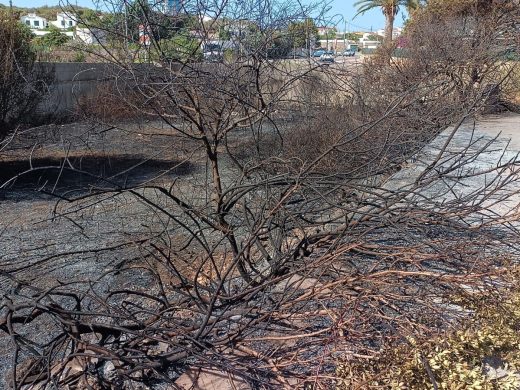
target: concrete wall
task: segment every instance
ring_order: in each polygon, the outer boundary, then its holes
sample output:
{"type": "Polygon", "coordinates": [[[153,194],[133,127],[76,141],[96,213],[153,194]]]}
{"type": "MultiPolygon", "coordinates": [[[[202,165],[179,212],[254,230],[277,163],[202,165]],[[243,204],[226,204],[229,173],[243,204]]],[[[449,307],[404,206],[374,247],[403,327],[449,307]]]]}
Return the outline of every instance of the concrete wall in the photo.
{"type": "MultiPolygon", "coordinates": [[[[39,69],[49,73],[53,81],[49,86],[50,93],[38,107],[35,115],[43,118],[50,117],[57,121],[75,115],[78,111],[78,103],[81,99],[94,93],[97,89],[110,85],[117,79],[121,85],[132,86],[135,81],[144,75],[161,74],[168,74],[168,70],[148,64],[133,64],[131,71],[109,63],[48,63],[42,62],[37,64],[39,69]]],[[[176,70],[180,70],[180,66],[175,66],[176,70]]]]}
{"type": "MultiPolygon", "coordinates": [[[[39,69],[50,74],[54,81],[49,86],[50,94],[40,103],[34,115],[43,119],[48,118],[57,122],[66,120],[78,114],[78,104],[81,99],[93,94],[100,88],[110,86],[117,79],[120,86],[132,86],[135,81],[144,76],[155,77],[159,79],[163,77],[167,80],[171,77],[171,69],[163,68],[145,64],[134,64],[131,72],[123,69],[114,64],[100,63],[37,63],[39,69]]],[[[294,83],[292,90],[287,92],[289,98],[304,98],[307,93],[306,89],[308,82],[294,83]]],[[[210,71],[215,68],[218,64],[209,63],[204,65],[210,71]]],[[[283,84],[285,75],[281,74],[273,79],[279,78],[279,83],[283,84]]],[[[174,71],[179,71],[182,67],[179,65],[174,67],[174,71]]],[[[313,77],[318,77],[315,81],[321,80],[322,76],[316,76],[313,72],[313,77]]],[[[275,85],[270,85],[265,87],[269,90],[275,85]]]]}
{"type": "Polygon", "coordinates": [[[43,117],[54,117],[58,120],[73,115],[77,112],[77,104],[79,99],[95,92],[98,87],[110,83],[116,73],[116,67],[110,64],[94,63],[37,63],[38,70],[48,73],[53,81],[49,87],[50,93],[38,107],[36,114],[43,117]]]}

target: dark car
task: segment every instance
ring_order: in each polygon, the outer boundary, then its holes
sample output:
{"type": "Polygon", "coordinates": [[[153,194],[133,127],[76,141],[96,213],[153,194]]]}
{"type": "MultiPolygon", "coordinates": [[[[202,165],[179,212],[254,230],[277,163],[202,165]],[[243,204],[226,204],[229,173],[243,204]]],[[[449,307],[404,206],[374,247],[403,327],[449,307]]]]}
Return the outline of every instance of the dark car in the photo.
{"type": "Polygon", "coordinates": [[[326,53],[327,52],[323,49],[319,49],[319,50],[314,51],[312,55],[314,57],[321,57],[322,55],[326,53]]]}
{"type": "Polygon", "coordinates": [[[205,61],[212,62],[219,62],[223,60],[223,51],[221,45],[215,44],[207,44],[204,48],[203,53],[203,57],[205,61]]]}

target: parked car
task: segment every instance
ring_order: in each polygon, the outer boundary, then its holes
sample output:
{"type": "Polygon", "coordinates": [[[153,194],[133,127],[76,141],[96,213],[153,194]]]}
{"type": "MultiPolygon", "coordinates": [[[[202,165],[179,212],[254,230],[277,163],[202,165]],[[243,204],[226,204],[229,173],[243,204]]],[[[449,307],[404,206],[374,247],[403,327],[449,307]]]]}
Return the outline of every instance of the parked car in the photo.
{"type": "Polygon", "coordinates": [[[210,62],[221,62],[223,59],[223,54],[220,52],[204,52],[203,55],[204,60],[210,62]]]}
{"type": "Polygon", "coordinates": [[[335,56],[329,53],[331,52],[326,52],[320,56],[319,61],[324,64],[330,64],[335,62],[334,57],[335,56]]]}
{"type": "Polygon", "coordinates": [[[347,56],[351,57],[355,56],[355,50],[351,49],[346,49],[348,50],[344,50],[341,54],[343,56],[347,56]]]}
{"type": "Polygon", "coordinates": [[[209,43],[204,46],[203,51],[203,56],[204,60],[211,62],[217,62],[222,61],[223,57],[223,50],[221,45],[213,43],[209,43]]]}
{"type": "Polygon", "coordinates": [[[323,49],[319,49],[315,51],[314,51],[312,55],[314,57],[320,57],[327,52],[323,49]]]}

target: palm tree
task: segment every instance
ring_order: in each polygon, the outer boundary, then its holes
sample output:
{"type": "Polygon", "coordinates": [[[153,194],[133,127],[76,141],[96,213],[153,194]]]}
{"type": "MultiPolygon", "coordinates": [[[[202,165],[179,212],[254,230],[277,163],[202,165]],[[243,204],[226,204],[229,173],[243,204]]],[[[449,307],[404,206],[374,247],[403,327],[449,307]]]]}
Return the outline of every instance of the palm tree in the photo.
{"type": "Polygon", "coordinates": [[[422,0],[359,0],[353,5],[358,8],[358,12],[355,17],[366,12],[367,11],[376,8],[381,8],[382,11],[385,17],[385,33],[384,44],[389,45],[392,41],[394,20],[399,11],[401,6],[405,6],[408,11],[418,8],[422,0]]]}

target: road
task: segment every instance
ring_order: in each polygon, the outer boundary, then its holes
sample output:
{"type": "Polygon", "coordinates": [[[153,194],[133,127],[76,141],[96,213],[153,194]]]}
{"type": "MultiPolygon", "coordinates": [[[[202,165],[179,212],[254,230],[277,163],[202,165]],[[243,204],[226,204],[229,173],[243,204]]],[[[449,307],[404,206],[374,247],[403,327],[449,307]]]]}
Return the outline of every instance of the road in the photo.
{"type": "Polygon", "coordinates": [[[415,197],[416,202],[428,202],[442,209],[455,202],[464,203],[475,210],[469,223],[481,223],[496,216],[495,212],[502,217],[504,222],[518,224],[520,204],[520,157],[520,115],[509,113],[493,116],[487,116],[476,121],[466,120],[455,133],[453,127],[448,128],[427,145],[397,173],[386,182],[385,188],[395,190],[408,190],[413,192],[408,196],[415,197]],[[422,183],[419,189],[415,189],[418,179],[422,183]]]}

